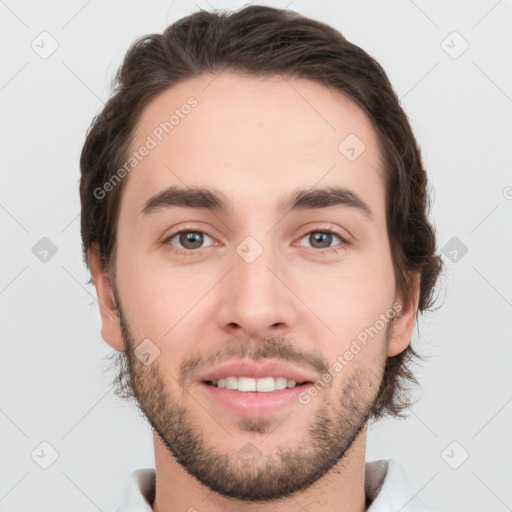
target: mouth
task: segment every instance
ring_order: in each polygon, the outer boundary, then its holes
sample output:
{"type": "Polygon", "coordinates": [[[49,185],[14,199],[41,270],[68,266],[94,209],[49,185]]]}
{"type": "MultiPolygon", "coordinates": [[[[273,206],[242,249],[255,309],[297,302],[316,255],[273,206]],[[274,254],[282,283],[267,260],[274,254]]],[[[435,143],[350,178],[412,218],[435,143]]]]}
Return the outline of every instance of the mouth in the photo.
{"type": "Polygon", "coordinates": [[[316,372],[308,372],[287,363],[275,360],[255,361],[247,359],[242,359],[225,363],[200,376],[197,381],[200,389],[207,399],[206,404],[224,413],[228,412],[237,418],[241,417],[252,418],[263,417],[288,410],[292,407],[302,406],[299,400],[301,393],[306,392],[318,378],[316,372]]]}
{"type": "Polygon", "coordinates": [[[223,413],[227,412],[237,418],[260,418],[279,413],[283,414],[291,408],[299,410],[306,410],[299,398],[302,393],[307,393],[309,388],[314,385],[311,381],[299,382],[286,379],[286,386],[283,387],[285,381],[272,377],[265,377],[258,379],[253,379],[246,377],[228,377],[223,379],[201,381],[199,386],[211,405],[223,413]]]}
{"type": "Polygon", "coordinates": [[[220,389],[232,390],[244,393],[273,393],[284,390],[300,387],[313,382],[307,381],[297,382],[286,377],[275,377],[271,376],[256,378],[241,376],[229,376],[224,378],[220,378],[216,380],[207,380],[203,382],[207,385],[220,389]]]}

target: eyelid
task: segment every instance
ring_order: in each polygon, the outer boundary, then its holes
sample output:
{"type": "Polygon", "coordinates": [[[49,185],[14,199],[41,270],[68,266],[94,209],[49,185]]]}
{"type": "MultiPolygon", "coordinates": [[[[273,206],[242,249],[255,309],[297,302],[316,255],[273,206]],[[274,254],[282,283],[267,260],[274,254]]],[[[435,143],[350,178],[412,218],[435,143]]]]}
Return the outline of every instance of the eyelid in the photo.
{"type": "Polygon", "coordinates": [[[352,241],[353,237],[349,231],[338,226],[328,223],[311,223],[312,225],[305,227],[303,232],[300,238],[312,232],[323,231],[330,232],[341,238],[345,243],[349,243],[352,241]]]}
{"type": "Polygon", "coordinates": [[[184,225],[178,224],[178,227],[174,226],[166,230],[166,234],[163,235],[162,239],[163,243],[164,243],[178,234],[182,232],[200,232],[206,234],[211,238],[215,238],[209,234],[210,228],[201,227],[201,226],[193,224],[188,224],[184,225]]]}

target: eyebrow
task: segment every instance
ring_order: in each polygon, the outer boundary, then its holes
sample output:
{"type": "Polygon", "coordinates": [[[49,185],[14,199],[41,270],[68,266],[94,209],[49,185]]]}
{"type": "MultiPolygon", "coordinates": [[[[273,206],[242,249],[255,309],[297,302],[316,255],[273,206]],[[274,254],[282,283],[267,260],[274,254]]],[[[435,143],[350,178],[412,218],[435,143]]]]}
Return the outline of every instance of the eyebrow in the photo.
{"type": "MultiPolygon", "coordinates": [[[[186,188],[175,186],[171,186],[148,199],[144,204],[141,215],[148,215],[160,210],[176,207],[192,209],[203,209],[228,215],[234,212],[231,203],[221,191],[211,188],[205,188],[197,186],[191,186],[186,188]]],[[[330,187],[318,188],[298,189],[294,191],[281,201],[278,206],[280,211],[296,211],[325,208],[335,206],[341,206],[351,208],[363,214],[370,219],[374,218],[372,212],[368,205],[356,194],[348,189],[331,185],[330,187]]]]}

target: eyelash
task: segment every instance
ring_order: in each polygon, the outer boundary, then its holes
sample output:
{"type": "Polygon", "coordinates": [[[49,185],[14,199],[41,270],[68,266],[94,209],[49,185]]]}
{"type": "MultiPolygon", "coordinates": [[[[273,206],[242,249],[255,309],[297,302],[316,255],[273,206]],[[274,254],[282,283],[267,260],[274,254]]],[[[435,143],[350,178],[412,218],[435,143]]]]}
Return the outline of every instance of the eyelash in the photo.
{"type": "MultiPolygon", "coordinates": [[[[179,229],[167,237],[163,242],[173,254],[184,255],[189,257],[193,257],[200,253],[201,249],[178,249],[170,244],[171,240],[182,233],[200,233],[206,235],[211,238],[208,234],[201,230],[190,227],[183,229],[179,229]]],[[[344,245],[349,245],[349,242],[346,238],[336,231],[325,229],[316,229],[308,232],[301,236],[301,240],[306,236],[315,233],[324,233],[333,234],[341,240],[341,243],[331,248],[319,249],[312,248],[316,253],[325,254],[335,254],[341,251],[344,245]]]]}

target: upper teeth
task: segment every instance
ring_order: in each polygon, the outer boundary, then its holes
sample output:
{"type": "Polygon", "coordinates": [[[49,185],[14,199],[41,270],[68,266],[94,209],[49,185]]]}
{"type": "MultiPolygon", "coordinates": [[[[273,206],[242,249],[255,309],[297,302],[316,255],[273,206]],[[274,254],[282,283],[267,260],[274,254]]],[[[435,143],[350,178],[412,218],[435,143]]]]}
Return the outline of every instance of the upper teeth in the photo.
{"type": "Polygon", "coordinates": [[[297,383],[284,377],[273,378],[275,377],[254,378],[230,376],[230,377],[218,379],[217,381],[212,381],[213,385],[219,388],[224,388],[246,392],[252,391],[265,392],[270,392],[287,388],[291,388],[295,387],[297,383]]]}

